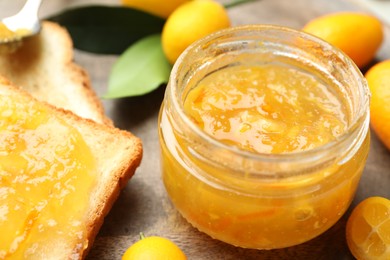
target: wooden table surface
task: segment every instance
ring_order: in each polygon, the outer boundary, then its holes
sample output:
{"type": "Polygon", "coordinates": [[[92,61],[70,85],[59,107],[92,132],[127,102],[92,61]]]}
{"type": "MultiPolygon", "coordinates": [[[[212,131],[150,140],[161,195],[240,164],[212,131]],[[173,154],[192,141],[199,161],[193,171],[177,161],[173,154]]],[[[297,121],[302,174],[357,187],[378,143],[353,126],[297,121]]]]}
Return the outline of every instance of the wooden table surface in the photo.
{"type": "MultiPolygon", "coordinates": [[[[107,114],[114,122],[117,127],[131,131],[143,140],[144,150],[144,157],[141,165],[123,191],[106,219],[87,259],[120,259],[126,248],[137,240],[141,231],[148,235],[164,236],[176,242],[190,259],[353,259],[347,247],[345,239],[345,224],[350,211],[348,211],[336,225],[319,237],[301,245],[284,249],[266,251],[237,248],[212,239],[206,235],[197,231],[182,218],[173,207],[168,198],[160,177],[159,144],[157,130],[157,117],[165,88],[161,88],[143,97],[103,101],[107,114]]],[[[363,8],[351,0],[262,0],[247,4],[229,9],[229,14],[234,25],[262,23],[283,25],[299,29],[309,20],[326,13],[348,10],[359,11],[363,8]]],[[[352,207],[368,196],[381,196],[390,198],[390,153],[378,140],[373,133],[371,147],[367,164],[352,207]]],[[[96,55],[75,50],[75,61],[87,70],[91,78],[93,86],[99,95],[105,92],[110,69],[117,57],[113,55],[96,55]]],[[[86,0],[58,0],[43,2],[40,14],[41,19],[71,6],[91,4],[100,4],[119,5],[119,0],[94,1],[86,0]]],[[[0,18],[15,13],[24,1],[0,0],[0,18]]],[[[390,58],[390,30],[387,26],[385,40],[375,62],[390,58]]]]}

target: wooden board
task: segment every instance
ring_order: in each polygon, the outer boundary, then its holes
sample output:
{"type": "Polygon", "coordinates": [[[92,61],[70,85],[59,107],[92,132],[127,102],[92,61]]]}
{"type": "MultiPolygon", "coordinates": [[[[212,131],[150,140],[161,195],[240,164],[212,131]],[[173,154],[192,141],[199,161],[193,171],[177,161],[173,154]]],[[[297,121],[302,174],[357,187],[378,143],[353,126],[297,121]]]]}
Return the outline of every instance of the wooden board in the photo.
{"type": "MultiPolygon", "coordinates": [[[[182,218],[173,207],[168,198],[162,183],[160,175],[159,145],[157,130],[157,118],[160,105],[163,98],[164,89],[160,87],[157,91],[142,97],[104,101],[107,113],[118,127],[131,131],[143,140],[144,148],[144,158],[141,166],[121,194],[118,200],[109,214],[101,230],[87,259],[120,259],[127,247],[138,240],[138,235],[141,231],[148,235],[155,235],[167,237],[177,243],[183,250],[189,259],[353,259],[347,247],[345,239],[345,225],[349,210],[336,225],[319,237],[301,245],[284,249],[266,251],[237,248],[212,239],[206,235],[197,231],[182,218]]],[[[309,20],[326,13],[349,10],[355,12],[363,9],[352,0],[261,0],[256,2],[229,9],[229,14],[234,25],[262,23],[283,25],[299,29],[309,20]]],[[[352,207],[368,196],[382,196],[390,198],[390,153],[377,139],[373,133],[371,147],[368,161],[352,207]]],[[[107,86],[107,80],[111,67],[117,56],[97,55],[76,51],[76,62],[85,68],[89,72],[94,87],[99,94],[103,94],[107,86]]],[[[112,1],[89,1],[85,0],[59,1],[44,1],[40,14],[44,17],[70,6],[94,3],[117,4],[112,1]]],[[[0,1],[0,17],[12,14],[22,5],[24,1],[0,1]]],[[[390,28],[386,27],[386,39],[376,61],[390,59],[390,28]]]]}

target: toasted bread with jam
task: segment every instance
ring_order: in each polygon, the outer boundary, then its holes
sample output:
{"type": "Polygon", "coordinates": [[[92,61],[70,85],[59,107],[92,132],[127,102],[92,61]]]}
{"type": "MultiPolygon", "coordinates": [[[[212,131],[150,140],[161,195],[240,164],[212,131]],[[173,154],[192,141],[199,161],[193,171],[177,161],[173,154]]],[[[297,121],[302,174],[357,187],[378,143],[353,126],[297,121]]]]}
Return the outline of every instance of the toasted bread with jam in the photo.
{"type": "Polygon", "coordinates": [[[81,117],[67,110],[57,108],[47,103],[39,101],[27,92],[15,86],[4,78],[0,78],[0,229],[0,259],[81,259],[85,257],[92,244],[105,217],[119,194],[120,189],[124,187],[140,163],[142,155],[142,145],[140,140],[131,133],[81,117]]]}

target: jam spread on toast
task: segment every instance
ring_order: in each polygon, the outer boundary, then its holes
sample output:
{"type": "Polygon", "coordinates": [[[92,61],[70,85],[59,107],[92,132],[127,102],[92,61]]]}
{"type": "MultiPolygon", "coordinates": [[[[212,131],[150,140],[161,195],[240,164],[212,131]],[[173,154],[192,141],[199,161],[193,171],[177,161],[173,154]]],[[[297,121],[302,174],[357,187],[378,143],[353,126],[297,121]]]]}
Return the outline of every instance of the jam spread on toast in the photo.
{"type": "Polygon", "coordinates": [[[70,245],[69,241],[78,241],[71,248],[87,247],[88,243],[86,236],[84,221],[87,216],[87,207],[89,203],[92,188],[96,181],[96,166],[92,152],[77,129],[52,113],[43,105],[37,102],[32,102],[26,97],[14,97],[6,95],[0,95],[0,241],[0,259],[7,258],[15,259],[36,258],[42,258],[54,248],[70,245]]]}

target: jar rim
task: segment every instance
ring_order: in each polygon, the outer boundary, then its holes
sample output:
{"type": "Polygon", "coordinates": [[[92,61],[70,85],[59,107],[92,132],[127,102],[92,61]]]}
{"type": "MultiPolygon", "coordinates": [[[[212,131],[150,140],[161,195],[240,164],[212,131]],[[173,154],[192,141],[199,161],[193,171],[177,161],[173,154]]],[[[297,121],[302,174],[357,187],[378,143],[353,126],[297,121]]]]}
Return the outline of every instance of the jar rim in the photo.
{"type": "Polygon", "coordinates": [[[185,124],[196,134],[205,141],[212,144],[213,146],[228,150],[244,158],[251,160],[259,160],[267,162],[271,162],[275,161],[280,162],[311,161],[324,153],[331,153],[331,151],[337,151],[339,145],[354,141],[355,137],[368,132],[369,124],[369,112],[370,92],[366,81],[360,70],[357,66],[346,54],[336,47],[325,41],[313,35],[285,26],[265,24],[251,24],[232,27],[215,32],[193,43],[181,54],[172,68],[171,75],[169,82],[169,94],[172,98],[172,103],[174,108],[185,124]],[[318,44],[327,51],[331,51],[345,63],[349,70],[353,75],[362,91],[360,97],[363,101],[358,114],[353,119],[344,132],[333,140],[329,142],[311,149],[284,153],[270,153],[252,152],[241,149],[235,146],[225,144],[221,142],[209,135],[197,126],[187,115],[184,110],[183,106],[179,103],[179,99],[175,97],[177,93],[178,84],[172,77],[179,74],[181,65],[195,49],[212,41],[230,34],[247,32],[254,33],[263,31],[277,31],[289,34],[293,34],[302,38],[318,44]]]}

